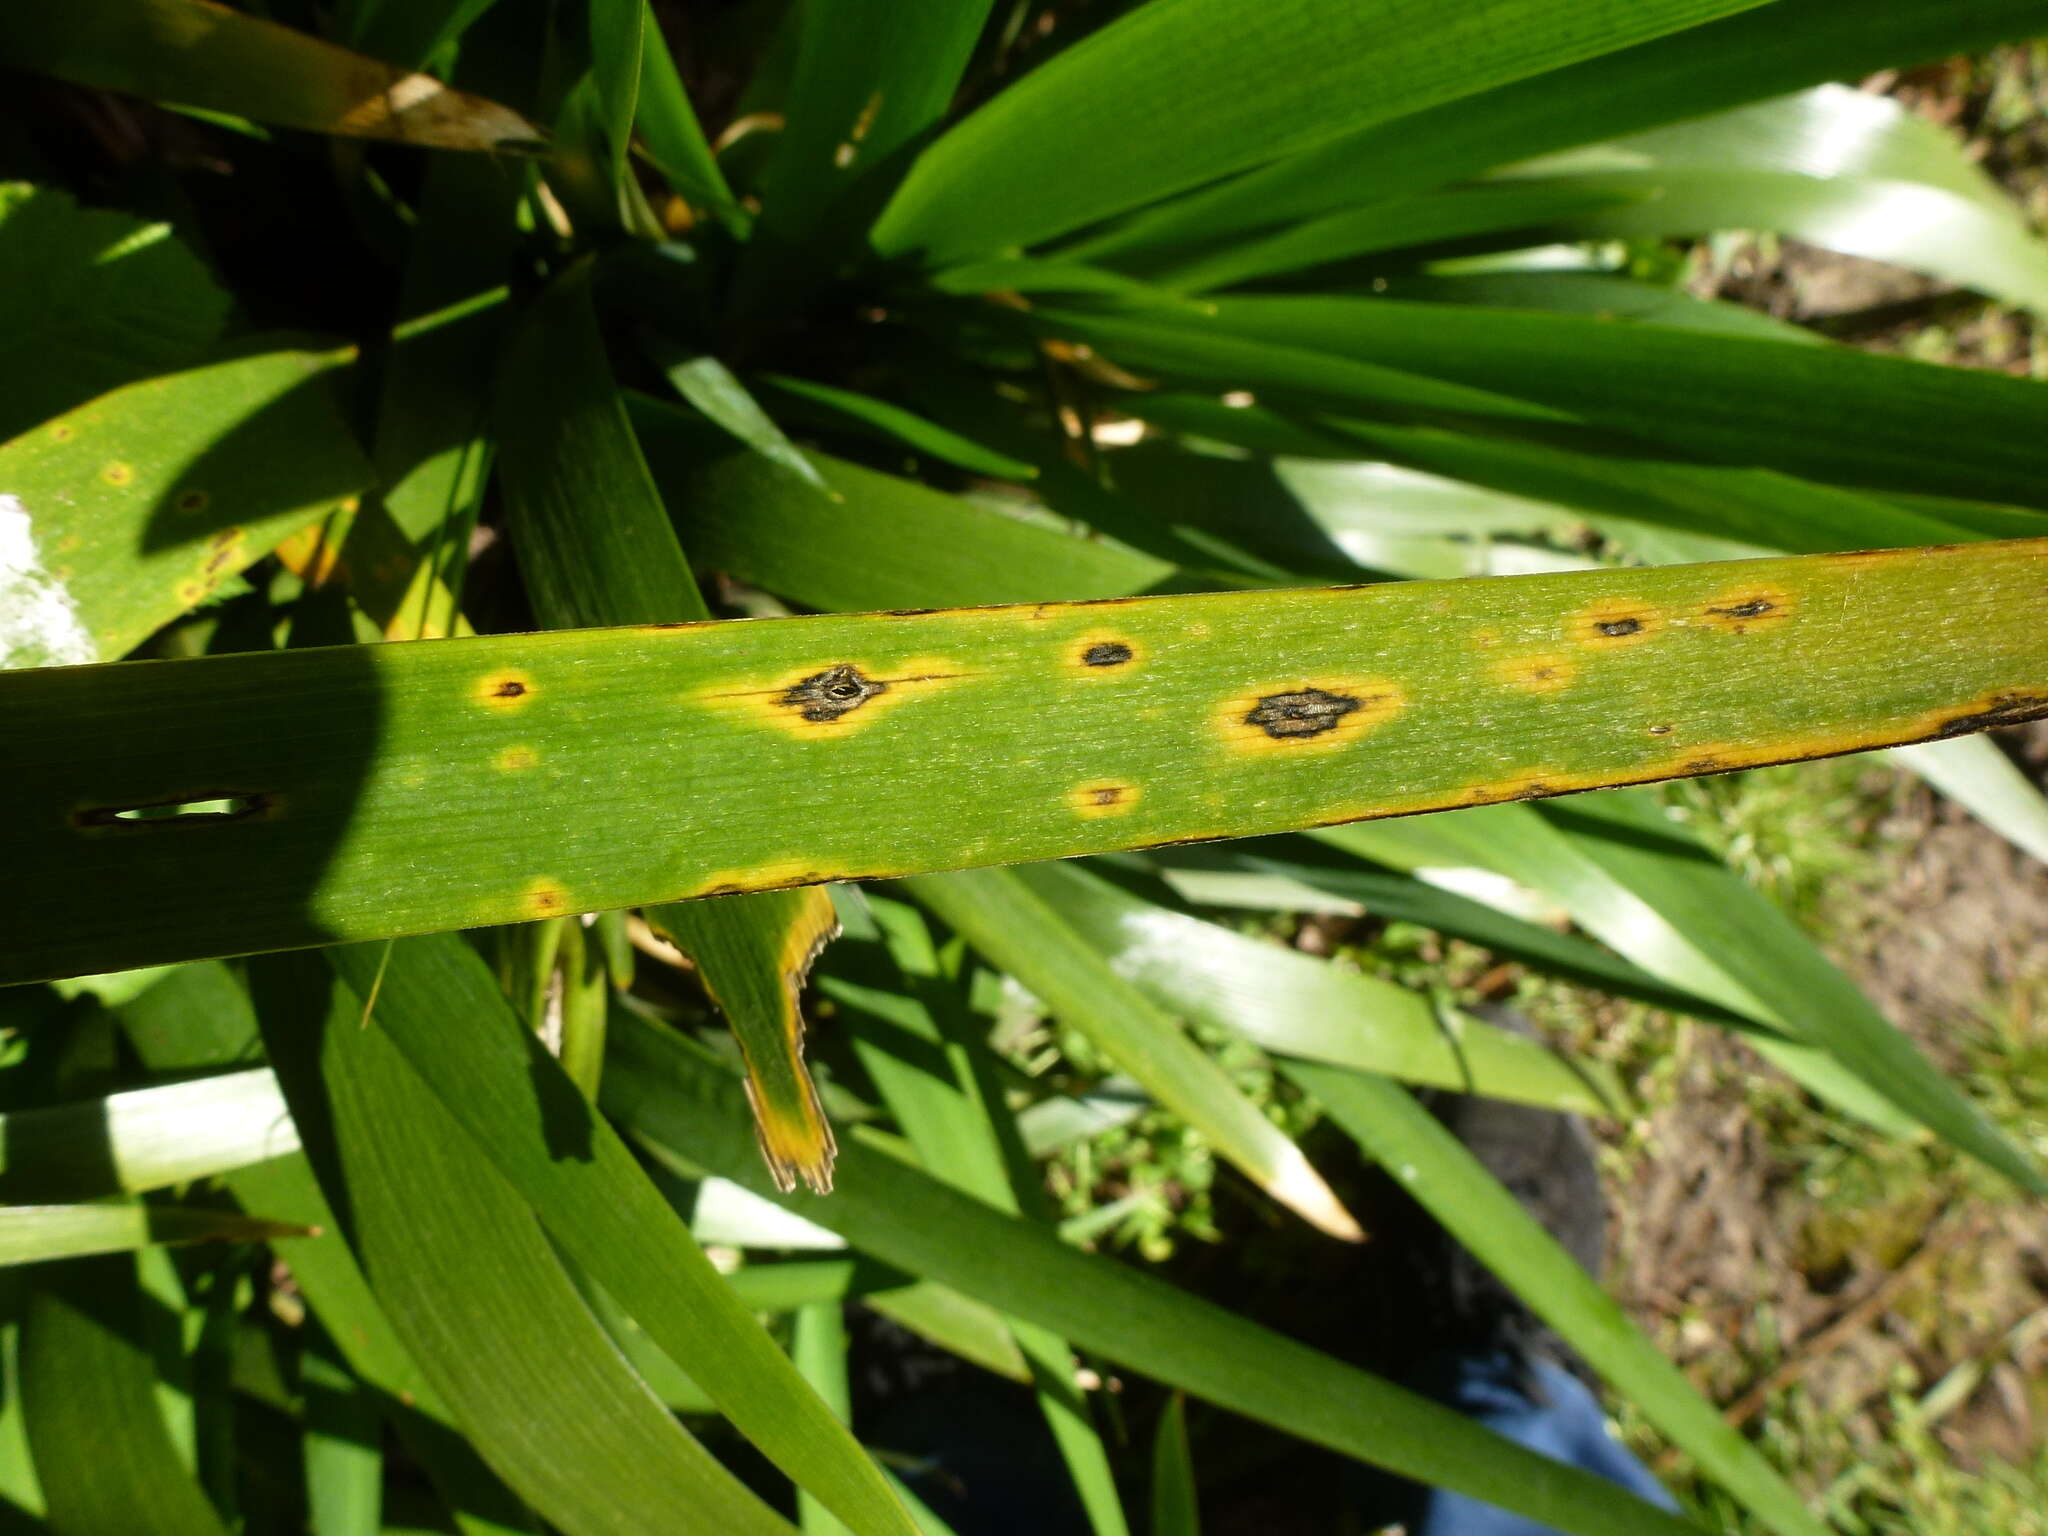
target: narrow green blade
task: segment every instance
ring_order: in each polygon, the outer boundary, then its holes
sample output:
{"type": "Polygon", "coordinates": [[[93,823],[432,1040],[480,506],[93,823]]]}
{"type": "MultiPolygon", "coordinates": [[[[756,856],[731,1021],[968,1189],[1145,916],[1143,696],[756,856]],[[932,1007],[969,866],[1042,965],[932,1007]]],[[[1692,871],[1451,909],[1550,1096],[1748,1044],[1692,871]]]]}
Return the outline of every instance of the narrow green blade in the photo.
{"type": "MultiPolygon", "coordinates": [[[[456,1430],[441,1398],[397,1337],[353,1257],[304,1155],[291,1155],[230,1171],[224,1181],[243,1208],[272,1211],[322,1235],[278,1240],[273,1251],[289,1266],[296,1286],[356,1377],[372,1389],[402,1444],[445,1499],[462,1536],[506,1536],[531,1530],[531,1518],[456,1430]]],[[[178,1074],[249,1059],[262,1051],[253,1005],[244,986],[216,961],[179,968],[161,984],[119,1010],[121,1023],[136,1053],[155,1074],[178,1074]]]]}
{"type": "Polygon", "coordinates": [[[1801,0],[1761,7],[1366,127],[1132,218],[1074,249],[1102,255],[1195,243],[1466,179],[1497,165],[1710,113],[1833,80],[1853,79],[1885,67],[1920,63],[2036,34],[2045,20],[2039,0],[1899,0],[1876,9],[1860,0],[1801,0]]]}
{"type": "Polygon", "coordinates": [[[1537,1043],[1448,1009],[1439,1012],[1430,1000],[1393,983],[1343,970],[1289,949],[1254,939],[1139,897],[1076,863],[1029,866],[1015,876],[1059,913],[1075,937],[1163,1007],[1231,1029],[1278,1055],[1340,1065],[1415,1082],[1578,1113],[1612,1114],[1624,1104],[1619,1084],[1604,1066],[1551,1052],[1537,1043]]]}
{"type": "MultiPolygon", "coordinates": [[[[558,278],[521,325],[501,369],[497,410],[506,444],[501,477],[527,586],[540,618],[551,625],[692,622],[710,617],[633,435],[603,351],[585,264],[558,278]]],[[[743,1044],[764,1156],[781,1184],[801,1177],[815,1189],[830,1189],[833,1138],[803,1060],[798,994],[815,956],[838,930],[828,897],[807,889],[736,897],[688,908],[652,907],[647,919],[684,949],[743,1044]]],[[[734,411],[772,435],[770,458],[796,454],[716,358],[703,357],[686,377],[721,403],[713,408],[729,421],[734,411]]]]}
{"type": "Polygon", "coordinates": [[[128,1251],[160,1244],[182,1244],[208,1241],[261,1242],[275,1237],[304,1235],[304,1229],[292,1223],[245,1216],[237,1212],[203,1208],[130,1203],[74,1205],[0,1205],[0,1266],[128,1251]]]}
{"type": "Polygon", "coordinates": [[[351,1372],[317,1322],[308,1328],[300,1361],[300,1383],[304,1401],[303,1473],[306,1486],[309,1536],[375,1536],[382,1528],[384,1465],[379,1414],[371,1391],[351,1372]]]}
{"type": "MultiPolygon", "coordinates": [[[[848,1342],[842,1306],[835,1300],[809,1303],[797,1311],[792,1335],[791,1356],[798,1369],[843,1423],[851,1419],[851,1404],[847,1365],[848,1342]]],[[[798,1495],[799,1525],[805,1536],[846,1536],[847,1528],[812,1496],[800,1489],[798,1495]]]]}
{"type": "Polygon", "coordinates": [[[147,1302],[130,1258],[81,1260],[39,1274],[21,1334],[20,1387],[24,1420],[53,1530],[68,1532],[151,1532],[169,1536],[226,1536],[227,1527],[179,1455],[157,1401],[158,1371],[146,1341],[143,1318],[147,1302]]]}
{"type": "Polygon", "coordinates": [[[2042,794],[1990,737],[1974,737],[1894,749],[1892,760],[1906,766],[2031,856],[2048,863],[2048,805],[2042,794]]]}
{"type": "Polygon", "coordinates": [[[1128,12],[1002,93],[926,150],[876,226],[872,240],[885,255],[919,251],[932,261],[1008,251],[1359,128],[1750,8],[1757,0],[1645,0],[1588,13],[1562,0],[1499,0],[1482,12],[1409,5],[1364,9],[1336,0],[1269,0],[1253,14],[1232,0],[1182,0],[1128,12]]]}
{"type": "Polygon", "coordinates": [[[1156,1006],[1063,922],[1058,913],[1017,874],[1002,870],[979,870],[941,877],[923,876],[906,881],[907,889],[987,959],[1023,984],[1063,1021],[1086,1032],[1097,1046],[1165,1106],[1203,1134],[1215,1149],[1269,1195],[1330,1235],[1355,1242],[1365,1235],[1299,1148],[1242,1094],[1221,1067],[1184,1034],[1179,1023],[1156,1006]]]}
{"type": "Polygon", "coordinates": [[[641,67],[637,97],[637,125],[650,157],[677,193],[695,205],[709,210],[742,233],[751,221],[733,196],[711,150],[655,17],[648,7],[643,24],[641,67]]]}
{"type": "Polygon", "coordinates": [[[783,375],[761,375],[754,382],[789,418],[817,427],[853,431],[983,475],[1024,480],[1035,478],[1038,472],[1034,465],[988,450],[977,443],[898,406],[872,396],[783,375]]]}
{"type": "MultiPolygon", "coordinates": [[[[914,907],[873,896],[866,901],[889,952],[887,967],[877,954],[871,976],[882,985],[835,992],[854,1027],[855,1050],[928,1172],[1006,1211],[1047,1219],[1042,1186],[1004,1101],[982,1030],[951,990],[928,931],[914,907]]],[[[1011,1318],[1007,1326],[1028,1366],[1040,1406],[1096,1536],[1126,1536],[1127,1528],[1108,1454],[1077,1384],[1076,1362],[1068,1341],[1031,1323],[1011,1318]]]]}
{"type": "Polygon", "coordinates": [[[1193,1463],[1187,1434],[1185,1400],[1177,1394],[1169,1399],[1155,1430],[1152,1463],[1150,1530],[1153,1536],[1200,1536],[1199,1506],[1193,1463]]]}
{"type": "Polygon", "coordinates": [[[2048,440],[2036,431],[2047,395],[2041,383],[1832,347],[1790,346],[1758,338],[1601,323],[1596,317],[1488,311],[1372,298],[1233,298],[1218,301],[1214,319],[1174,321],[1185,332],[1372,361],[1467,389],[1495,392],[1709,461],[1759,466],[1874,491],[1924,491],[2034,507],[2048,506],[2048,440]]]}
{"type": "Polygon", "coordinates": [[[813,608],[839,610],[1114,597],[1152,589],[1175,572],[1168,562],[1101,540],[1085,540],[826,455],[805,455],[840,500],[827,500],[687,416],[641,397],[631,397],[628,405],[655,478],[676,505],[689,508],[689,537],[699,569],[722,570],[813,608]]]}
{"type": "Polygon", "coordinates": [[[988,14],[992,0],[928,0],[912,8],[891,0],[809,0],[791,19],[799,28],[795,69],[782,108],[786,125],[775,141],[757,191],[763,206],[734,285],[732,323],[747,328],[780,327],[858,250],[858,236],[902,169],[903,152],[944,113],[988,14]]]}
{"type": "MultiPolygon", "coordinates": [[[[1896,1133],[1900,1111],[2029,1188],[2043,1188],[2043,1178],[2026,1155],[2009,1144],[1781,913],[1664,816],[1656,803],[1642,795],[1606,795],[1561,808],[1495,807],[1407,827],[1333,829],[1319,835],[1341,847],[1403,863],[1449,851],[1451,862],[1492,868],[1557,897],[1581,925],[1656,973],[1781,1030],[1808,1053],[1819,1052],[1868,1096],[1880,1096],[1878,1120],[1896,1133]]],[[[1867,1114],[1857,1099],[1766,1040],[1758,1047],[1830,1097],[1867,1114]]]]}

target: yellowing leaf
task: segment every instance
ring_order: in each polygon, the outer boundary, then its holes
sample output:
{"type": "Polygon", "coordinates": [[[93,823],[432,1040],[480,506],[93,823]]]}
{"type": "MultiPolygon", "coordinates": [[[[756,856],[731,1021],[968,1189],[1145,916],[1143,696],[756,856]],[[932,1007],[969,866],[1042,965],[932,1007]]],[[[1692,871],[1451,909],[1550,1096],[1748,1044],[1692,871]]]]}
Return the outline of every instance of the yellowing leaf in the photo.
{"type": "Polygon", "coordinates": [[[840,929],[831,900],[820,886],[760,894],[741,902],[723,899],[650,908],[647,920],[693,960],[706,990],[724,1013],[740,1043],[747,1070],[746,1087],[762,1154],[780,1190],[792,1190],[799,1178],[818,1194],[830,1191],[836,1143],[803,1057],[804,1022],[799,1007],[802,988],[815,959],[840,929]]]}

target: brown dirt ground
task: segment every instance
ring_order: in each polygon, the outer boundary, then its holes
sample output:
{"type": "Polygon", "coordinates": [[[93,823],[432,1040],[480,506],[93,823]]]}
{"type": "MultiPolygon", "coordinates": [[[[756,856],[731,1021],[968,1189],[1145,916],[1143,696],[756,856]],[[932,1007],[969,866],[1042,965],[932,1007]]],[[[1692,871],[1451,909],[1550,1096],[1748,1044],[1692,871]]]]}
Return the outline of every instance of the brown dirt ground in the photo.
{"type": "MultiPolygon", "coordinates": [[[[1885,1436],[1891,1387],[1906,1367],[1921,1391],[1974,1361],[1983,1381],[1934,1431],[1964,1466],[1989,1455],[2020,1462],[2048,1440],[2048,1213],[1938,1159],[1930,1178],[1910,1159],[1860,1201],[1838,1175],[1799,1166],[1757,1112],[1757,1076],[1770,1072],[1741,1041],[1714,1029],[1681,1026],[1676,1076],[1655,1091],[1661,1106],[1627,1136],[1642,1153],[1610,1158],[1610,1284],[1641,1324],[1657,1335],[1708,1396],[1745,1420],[1763,1407],[1762,1394],[1797,1384],[1859,1444],[1885,1436]]],[[[1867,897],[1833,954],[1883,1010],[1948,1070],[1967,1067],[1958,1029],[1995,1009],[2018,1031],[2048,1041],[2048,870],[1924,788],[1909,786],[1885,831],[1909,847],[1884,887],[1867,897]]],[[[1822,1481],[1844,1469],[1822,1464],[1806,1470],[1822,1481]]],[[[2048,767],[2048,732],[2030,742],[2048,767]]]]}

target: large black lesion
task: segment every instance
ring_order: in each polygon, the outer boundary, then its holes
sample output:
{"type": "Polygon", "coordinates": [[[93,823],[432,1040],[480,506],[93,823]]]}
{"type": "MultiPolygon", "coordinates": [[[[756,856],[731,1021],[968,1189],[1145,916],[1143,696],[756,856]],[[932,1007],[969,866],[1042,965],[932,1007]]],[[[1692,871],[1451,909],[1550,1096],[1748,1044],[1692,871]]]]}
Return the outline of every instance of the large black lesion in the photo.
{"type": "Polygon", "coordinates": [[[841,664],[806,677],[785,692],[779,702],[798,710],[804,720],[820,724],[833,722],[861,707],[871,699],[887,691],[886,683],[868,677],[852,664],[841,664]]]}
{"type": "Polygon", "coordinates": [[[1133,660],[1134,652],[1129,645],[1115,641],[1105,641],[1089,645],[1082,654],[1081,659],[1084,665],[1095,668],[1116,667],[1133,660]]]}
{"type": "Polygon", "coordinates": [[[1336,728],[1344,717],[1363,706],[1358,698],[1311,687],[1303,690],[1264,696],[1244,718],[1246,724],[1257,726],[1273,739],[1282,740],[1312,737],[1336,728]]]}

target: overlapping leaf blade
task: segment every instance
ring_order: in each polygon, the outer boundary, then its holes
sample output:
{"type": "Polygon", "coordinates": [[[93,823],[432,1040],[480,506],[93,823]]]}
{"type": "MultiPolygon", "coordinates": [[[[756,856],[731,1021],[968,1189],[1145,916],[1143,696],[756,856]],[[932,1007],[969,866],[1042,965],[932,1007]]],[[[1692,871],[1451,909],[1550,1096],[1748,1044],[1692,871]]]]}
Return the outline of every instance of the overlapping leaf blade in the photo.
{"type": "Polygon", "coordinates": [[[499,996],[481,960],[452,935],[393,945],[354,946],[331,952],[338,974],[361,997],[384,975],[373,1022],[529,1206],[562,1252],[609,1292],[659,1347],[685,1367],[741,1432],[862,1534],[914,1530],[872,1462],[816,1397],[737,1300],[621,1142],[499,996]]]}
{"type": "MultiPolygon", "coordinates": [[[[724,1529],[771,1534],[788,1528],[680,1428],[618,1356],[574,1290],[530,1211],[410,1068],[381,1029],[364,1023],[364,997],[340,985],[317,956],[292,956],[261,962],[253,982],[267,1042],[310,1140],[330,1198],[345,1201],[350,1241],[393,1324],[488,1462],[552,1523],[577,1533],[652,1532],[667,1528],[679,1502],[703,1510],[724,1529]]],[[[377,1004],[403,1010],[403,975],[388,978],[377,1004]]]]}
{"type": "Polygon", "coordinates": [[[920,250],[928,259],[1007,251],[1384,120],[1750,8],[1757,0],[1650,0],[1589,10],[1548,0],[1508,0],[1482,11],[1452,12],[1404,2],[1363,9],[1329,0],[1277,0],[1251,15],[1229,0],[1187,0],[1133,10],[999,96],[927,150],[874,228],[873,242],[885,255],[920,250]],[[1075,142],[1091,147],[1084,160],[1070,153],[1075,142]],[[1157,132],[1162,119],[1176,122],[1177,132],[1157,132]]]}
{"type": "MultiPolygon", "coordinates": [[[[1696,1529],[1585,1474],[1503,1443],[1462,1417],[1167,1286],[1142,1272],[1077,1252],[1043,1229],[1002,1214],[855,1140],[845,1149],[835,1194],[803,1205],[874,1256],[946,1282],[1069,1337],[1076,1345],[1232,1410],[1351,1455],[1515,1509],[1577,1536],[1639,1536],[1696,1529]]],[[[772,1189],[744,1130],[743,1095],[737,1079],[684,1042],[637,1021],[614,1032],[614,1067],[606,1074],[606,1108],[638,1141],[672,1150],[765,1193],[772,1189]]]]}

